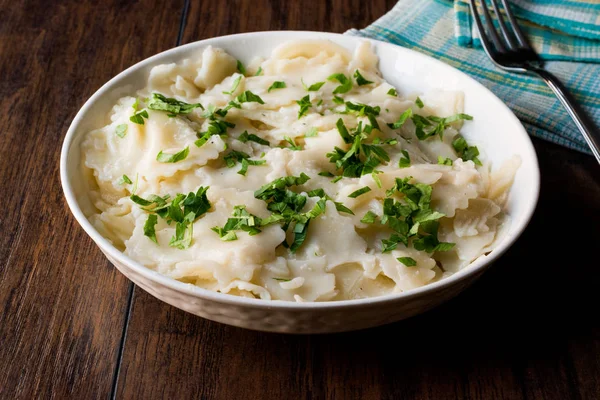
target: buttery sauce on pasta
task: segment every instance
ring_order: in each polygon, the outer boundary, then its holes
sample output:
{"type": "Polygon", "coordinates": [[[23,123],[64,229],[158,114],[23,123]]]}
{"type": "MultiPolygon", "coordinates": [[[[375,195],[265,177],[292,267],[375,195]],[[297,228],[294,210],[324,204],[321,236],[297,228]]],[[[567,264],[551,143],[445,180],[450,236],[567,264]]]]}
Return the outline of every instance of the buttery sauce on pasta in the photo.
{"type": "Polygon", "coordinates": [[[463,93],[438,91],[412,96],[394,88],[381,77],[377,67],[378,60],[367,41],[360,44],[353,54],[329,41],[294,41],[279,46],[267,60],[256,59],[245,67],[221,49],[207,47],[194,58],[152,68],[145,89],[119,100],[110,113],[110,124],[88,133],[82,145],[83,170],[89,179],[89,196],[95,209],[87,216],[97,230],[132,259],[171,278],[213,291],[268,300],[319,301],[363,298],[410,290],[450,275],[492,249],[508,219],[502,210],[520,160],[515,156],[493,170],[459,134],[461,124],[469,122],[463,113],[463,93]]]}

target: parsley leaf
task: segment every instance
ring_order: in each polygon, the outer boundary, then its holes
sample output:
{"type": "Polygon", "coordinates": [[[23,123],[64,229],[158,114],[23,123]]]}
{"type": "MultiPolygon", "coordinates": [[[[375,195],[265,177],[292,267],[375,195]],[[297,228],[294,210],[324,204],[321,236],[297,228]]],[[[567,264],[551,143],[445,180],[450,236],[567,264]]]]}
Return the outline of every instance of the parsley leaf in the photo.
{"type": "Polygon", "coordinates": [[[127,184],[131,184],[133,183],[130,178],[126,175],[124,175],[118,180],[118,184],[121,185],[126,183],[127,184]]]}
{"type": "Polygon", "coordinates": [[[200,132],[196,134],[199,139],[195,142],[196,147],[200,147],[203,145],[209,140],[211,136],[216,135],[221,135],[226,134],[227,128],[232,128],[236,125],[226,121],[218,120],[213,120],[208,123],[208,128],[206,132],[200,132]]]}
{"type": "Polygon", "coordinates": [[[255,75],[256,76],[260,76],[262,73],[263,72],[262,67],[259,66],[259,67],[255,75]]]}
{"type": "Polygon", "coordinates": [[[354,74],[354,76],[358,85],[361,86],[371,84],[374,82],[370,81],[369,81],[362,76],[358,69],[357,69],[354,74]]]}
{"type": "Polygon", "coordinates": [[[345,76],[345,75],[341,73],[336,73],[338,74],[333,74],[326,79],[331,80],[329,81],[337,80],[341,85],[335,88],[333,92],[333,94],[341,94],[346,93],[352,89],[352,81],[345,76]]]}
{"type": "Polygon", "coordinates": [[[239,230],[246,231],[251,237],[261,232],[260,228],[262,221],[260,218],[248,212],[245,206],[242,205],[234,206],[234,210],[231,217],[228,219],[223,227],[216,227],[210,228],[220,236],[221,240],[228,241],[237,240],[237,237],[234,231],[239,230]]]}
{"type": "Polygon", "coordinates": [[[242,75],[238,75],[236,79],[233,81],[231,89],[228,91],[224,91],[221,93],[231,95],[235,92],[239,85],[242,78],[242,75]]]}
{"type": "Polygon", "coordinates": [[[306,95],[301,99],[296,101],[296,103],[300,106],[298,114],[298,119],[299,119],[304,115],[307,113],[308,109],[312,107],[312,104],[310,100],[310,95],[306,95]]]}
{"type": "Polygon", "coordinates": [[[289,149],[293,151],[298,151],[303,150],[301,146],[297,145],[293,139],[288,136],[284,136],[285,141],[290,144],[290,147],[286,147],[289,149]]]}
{"type": "Polygon", "coordinates": [[[387,125],[392,129],[397,129],[401,128],[404,124],[413,114],[412,109],[410,108],[406,110],[399,116],[399,117],[397,121],[393,123],[387,125]]]}
{"type": "Polygon", "coordinates": [[[399,257],[396,259],[407,267],[412,267],[417,265],[417,263],[413,258],[409,257],[399,257]]]}
{"type": "Polygon", "coordinates": [[[281,81],[276,81],[268,88],[268,92],[271,92],[271,90],[278,89],[286,88],[287,87],[285,82],[281,81]]]}
{"type": "Polygon", "coordinates": [[[334,96],[333,98],[333,102],[336,104],[340,104],[338,105],[344,104],[344,102],[343,98],[342,98],[338,96],[334,96]]]}
{"type": "Polygon", "coordinates": [[[348,197],[352,198],[356,198],[362,195],[371,191],[371,188],[367,186],[365,186],[355,191],[348,195],[348,197]]]}
{"type": "Polygon", "coordinates": [[[188,114],[194,110],[194,109],[199,107],[203,109],[202,105],[200,103],[190,104],[177,100],[173,98],[168,98],[163,95],[159,93],[152,93],[152,98],[148,102],[148,108],[153,110],[164,111],[168,112],[170,117],[173,117],[177,115],[183,115],[188,114]]]}
{"type": "Polygon", "coordinates": [[[415,101],[415,105],[416,104],[418,108],[423,108],[424,106],[424,104],[420,98],[421,97],[417,97],[415,101]]]}
{"type": "Polygon", "coordinates": [[[303,80],[302,79],[302,84],[305,90],[310,92],[311,91],[317,91],[327,82],[317,82],[307,87],[303,80]]]}
{"type": "Polygon", "coordinates": [[[336,124],[337,129],[345,143],[350,143],[354,142],[352,137],[345,126],[342,118],[339,118],[336,124]]]}
{"type": "Polygon", "coordinates": [[[397,92],[395,88],[392,88],[388,90],[387,95],[388,95],[392,96],[397,97],[397,92]]]}
{"type": "Polygon", "coordinates": [[[376,222],[377,216],[374,212],[370,211],[368,211],[363,217],[361,220],[361,222],[369,224],[372,224],[376,222]]]}
{"type": "Polygon", "coordinates": [[[189,146],[184,149],[174,154],[169,154],[163,153],[162,149],[158,154],[156,158],[157,161],[163,163],[175,163],[184,160],[189,154],[189,146]]]}
{"type": "Polygon", "coordinates": [[[410,166],[411,164],[410,156],[406,150],[402,150],[402,155],[405,157],[400,158],[399,163],[399,168],[405,168],[410,166]]]}
{"type": "Polygon", "coordinates": [[[438,161],[436,162],[440,165],[444,165],[451,166],[453,165],[453,161],[449,158],[445,158],[441,156],[438,156],[438,161]]]}
{"type": "Polygon", "coordinates": [[[318,132],[317,128],[316,127],[312,127],[305,133],[304,137],[313,137],[317,136],[318,132]]]}
{"type": "Polygon", "coordinates": [[[478,158],[479,154],[479,149],[475,146],[469,146],[465,138],[458,134],[454,140],[453,139],[452,145],[459,157],[466,161],[471,160],[477,165],[481,166],[482,164],[478,158]]]}
{"type": "Polygon", "coordinates": [[[250,134],[249,135],[247,131],[244,131],[238,138],[238,140],[244,143],[248,142],[249,141],[256,142],[256,143],[269,146],[270,142],[254,134],[250,134]]]}
{"type": "Polygon", "coordinates": [[[128,125],[126,124],[121,124],[116,126],[115,133],[118,137],[122,138],[125,137],[126,134],[128,129],[128,125]]]}
{"type": "Polygon", "coordinates": [[[144,118],[148,119],[148,114],[146,110],[142,110],[133,114],[130,118],[130,121],[137,124],[142,125],[144,125],[144,118]]]}
{"type": "Polygon", "coordinates": [[[144,235],[157,244],[158,244],[156,236],[155,227],[158,221],[157,219],[157,215],[155,214],[150,214],[147,219],[143,227],[144,235]]]}
{"type": "Polygon", "coordinates": [[[265,104],[264,102],[259,96],[248,90],[243,93],[237,96],[236,100],[241,104],[241,103],[252,102],[256,102],[260,104],[265,104]]]}
{"type": "Polygon", "coordinates": [[[237,69],[240,73],[244,75],[246,74],[246,70],[244,66],[240,60],[236,60],[237,62],[237,69]]]}
{"type": "Polygon", "coordinates": [[[323,171],[318,173],[319,176],[328,177],[334,177],[334,176],[331,172],[325,171],[323,171]]]}
{"type": "Polygon", "coordinates": [[[223,157],[228,167],[231,168],[235,166],[236,162],[241,162],[242,165],[240,171],[239,169],[238,174],[245,176],[250,165],[256,166],[265,165],[267,160],[251,160],[249,155],[243,152],[233,150],[223,157]]]}

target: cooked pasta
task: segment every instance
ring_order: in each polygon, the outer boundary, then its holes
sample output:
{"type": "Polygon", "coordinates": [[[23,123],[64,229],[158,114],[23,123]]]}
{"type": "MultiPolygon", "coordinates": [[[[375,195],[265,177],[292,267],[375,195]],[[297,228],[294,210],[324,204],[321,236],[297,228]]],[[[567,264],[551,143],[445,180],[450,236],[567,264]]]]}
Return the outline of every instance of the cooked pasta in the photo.
{"type": "Polygon", "coordinates": [[[82,165],[90,179],[90,199],[95,209],[87,216],[97,230],[132,259],[171,278],[214,291],[267,300],[320,301],[362,298],[410,290],[447,277],[491,250],[509,221],[503,207],[520,162],[517,156],[492,170],[482,154],[458,133],[471,117],[463,113],[463,93],[435,91],[412,97],[386,83],[377,68],[378,61],[368,42],[361,43],[353,53],[328,41],[295,41],[278,46],[269,59],[255,59],[245,67],[222,49],[207,47],[195,58],[153,67],[145,88],[119,100],[110,113],[110,124],[88,133],[82,145],[82,165]]]}

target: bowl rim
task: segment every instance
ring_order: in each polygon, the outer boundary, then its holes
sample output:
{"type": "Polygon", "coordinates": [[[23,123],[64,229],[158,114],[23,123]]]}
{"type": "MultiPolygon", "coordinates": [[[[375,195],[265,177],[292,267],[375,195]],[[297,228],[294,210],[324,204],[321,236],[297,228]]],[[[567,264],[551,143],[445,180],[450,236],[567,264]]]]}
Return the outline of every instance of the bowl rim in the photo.
{"type": "Polygon", "coordinates": [[[114,264],[121,263],[137,273],[156,283],[174,290],[202,299],[224,304],[243,306],[258,309],[285,310],[336,309],[382,305],[380,304],[405,300],[449,287],[471,276],[482,272],[494,261],[506,252],[521,235],[529,223],[538,203],[540,186],[540,177],[539,164],[533,144],[524,127],[508,106],[487,88],[465,73],[441,61],[412,49],[370,38],[325,32],[284,30],[285,31],[260,31],[213,37],[169,49],[145,59],[127,68],[102,85],[81,107],[70,124],[62,144],[60,160],[60,177],[64,195],[70,210],[79,224],[101,250],[104,254],[115,260],[114,264]],[[67,161],[69,150],[75,138],[75,134],[85,115],[94,102],[109,90],[114,82],[137,70],[159,62],[160,59],[186,52],[190,49],[209,45],[221,39],[252,39],[256,40],[265,35],[279,35],[286,39],[297,37],[308,39],[330,39],[341,38],[359,41],[366,40],[380,46],[394,48],[411,53],[411,57],[424,59],[466,79],[488,93],[497,102],[499,107],[504,107],[512,120],[521,128],[519,134],[526,137],[523,153],[533,161],[533,189],[523,216],[511,237],[506,237],[501,244],[487,255],[483,255],[464,268],[450,276],[420,287],[403,292],[367,298],[322,302],[297,302],[281,300],[266,300],[242,297],[201,288],[192,284],[181,282],[148,268],[121,252],[97,231],[83,213],[76,199],[72,183],[69,178],[67,161]]]}

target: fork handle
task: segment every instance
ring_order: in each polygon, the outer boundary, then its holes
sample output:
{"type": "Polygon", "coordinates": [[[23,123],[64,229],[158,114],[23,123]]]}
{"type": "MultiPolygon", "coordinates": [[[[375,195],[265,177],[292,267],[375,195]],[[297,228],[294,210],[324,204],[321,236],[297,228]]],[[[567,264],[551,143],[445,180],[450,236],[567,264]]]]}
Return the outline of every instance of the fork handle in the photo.
{"type": "Polygon", "coordinates": [[[572,97],[560,81],[554,75],[543,69],[537,68],[529,69],[543,79],[552,90],[566,109],[578,128],[580,130],[598,162],[600,163],[600,130],[594,126],[592,122],[581,108],[572,97]]]}

